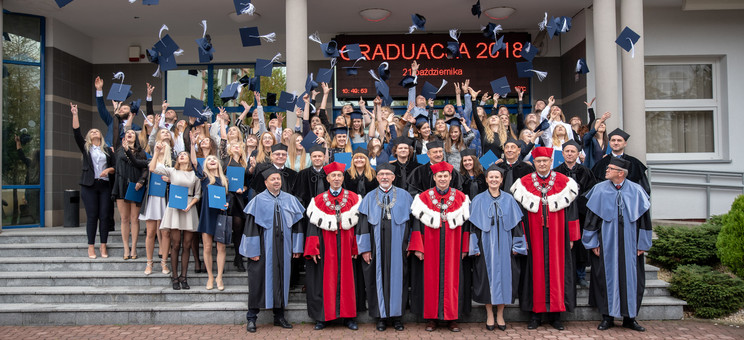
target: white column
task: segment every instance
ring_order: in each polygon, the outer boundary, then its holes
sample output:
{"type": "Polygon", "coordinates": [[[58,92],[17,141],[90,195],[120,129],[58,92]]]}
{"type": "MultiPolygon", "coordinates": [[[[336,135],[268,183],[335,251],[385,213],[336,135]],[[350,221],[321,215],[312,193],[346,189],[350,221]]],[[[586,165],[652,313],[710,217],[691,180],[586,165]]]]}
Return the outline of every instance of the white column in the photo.
{"type": "Polygon", "coordinates": [[[621,28],[628,27],[640,35],[641,39],[634,46],[634,57],[629,53],[622,51],[622,83],[623,125],[625,131],[631,135],[626,149],[627,153],[637,158],[642,162],[646,162],[646,133],[644,55],[643,0],[621,0],[620,14],[621,28]]]}
{"type": "MultiPolygon", "coordinates": [[[[286,0],[286,72],[287,92],[291,92],[295,91],[299,96],[304,89],[305,78],[308,72],[308,46],[307,19],[307,0],[286,0]]],[[[296,116],[288,112],[287,117],[287,127],[292,129],[295,125],[296,116]]]]}
{"type": "Polygon", "coordinates": [[[612,113],[612,117],[607,122],[608,130],[612,130],[617,127],[621,127],[621,122],[619,109],[618,90],[618,64],[616,38],[616,21],[615,0],[594,0],[593,7],[594,51],[595,66],[593,72],[595,72],[596,89],[596,113],[598,117],[608,111],[612,113]]]}

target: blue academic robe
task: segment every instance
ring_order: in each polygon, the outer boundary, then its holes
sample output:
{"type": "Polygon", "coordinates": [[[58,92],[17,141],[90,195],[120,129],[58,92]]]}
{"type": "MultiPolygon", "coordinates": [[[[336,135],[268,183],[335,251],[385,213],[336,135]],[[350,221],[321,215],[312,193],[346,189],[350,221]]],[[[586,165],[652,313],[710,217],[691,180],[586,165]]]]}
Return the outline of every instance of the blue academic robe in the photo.
{"type": "Polygon", "coordinates": [[[468,256],[478,255],[473,258],[473,300],[479,303],[488,304],[508,304],[513,302],[513,293],[512,286],[513,270],[520,270],[513,260],[512,251],[526,256],[526,244],[521,220],[523,215],[518,204],[509,193],[502,191],[498,197],[493,198],[488,190],[477,195],[472,201],[470,221],[475,228],[471,228],[468,256]]]}
{"type": "Polygon", "coordinates": [[[249,258],[259,256],[259,261],[249,260],[247,266],[249,290],[249,308],[284,308],[288,302],[292,253],[303,253],[304,245],[304,236],[299,227],[299,222],[305,210],[297,198],[283,191],[275,197],[267,189],[255,196],[246,206],[243,212],[247,215],[246,222],[239,249],[240,254],[249,258]]]}
{"type": "Polygon", "coordinates": [[[609,179],[594,186],[587,194],[587,213],[582,241],[586,249],[601,248],[599,257],[590,252],[591,274],[589,304],[597,307],[602,314],[617,317],[635,318],[640,308],[645,287],[644,255],[637,256],[637,250],[649,251],[652,244],[652,233],[650,217],[648,213],[650,207],[649,196],[641,186],[626,179],[619,190],[609,179]]]}
{"type": "Polygon", "coordinates": [[[380,318],[400,317],[405,310],[408,292],[407,250],[410,232],[409,222],[410,218],[410,209],[413,199],[407,191],[393,186],[387,194],[392,206],[389,220],[378,203],[383,204],[385,195],[381,189],[376,189],[364,197],[359,208],[360,217],[356,229],[356,237],[359,253],[371,252],[372,260],[369,264],[361,260],[364,277],[369,314],[373,317],[380,318]]]}

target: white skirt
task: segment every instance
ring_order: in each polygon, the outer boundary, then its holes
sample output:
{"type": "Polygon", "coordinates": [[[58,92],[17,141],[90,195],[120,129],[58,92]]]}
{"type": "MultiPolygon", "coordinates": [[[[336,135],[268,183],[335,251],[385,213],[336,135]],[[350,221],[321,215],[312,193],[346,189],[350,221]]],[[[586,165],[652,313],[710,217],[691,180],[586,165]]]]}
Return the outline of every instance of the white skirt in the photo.
{"type": "Polygon", "coordinates": [[[164,197],[154,196],[148,196],[146,207],[140,211],[139,220],[145,221],[148,220],[162,220],[165,212],[166,205],[166,201],[164,197]]]}

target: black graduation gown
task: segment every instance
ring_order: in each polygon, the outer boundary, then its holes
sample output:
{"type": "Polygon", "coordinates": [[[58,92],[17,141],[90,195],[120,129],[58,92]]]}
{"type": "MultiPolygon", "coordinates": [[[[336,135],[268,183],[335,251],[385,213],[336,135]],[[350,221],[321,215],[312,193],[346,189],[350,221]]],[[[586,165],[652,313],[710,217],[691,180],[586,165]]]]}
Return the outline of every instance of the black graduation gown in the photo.
{"type": "Polygon", "coordinates": [[[472,201],[475,196],[484,191],[488,189],[488,184],[486,183],[486,179],[484,174],[480,174],[472,178],[469,176],[461,176],[464,178],[463,187],[463,191],[469,198],[472,201]]]}
{"type": "Polygon", "coordinates": [[[345,189],[355,193],[363,197],[369,192],[371,192],[376,189],[379,185],[375,177],[370,181],[363,175],[358,175],[356,179],[352,179],[348,171],[344,172],[344,180],[342,186],[345,189]]]}
{"type": "MultiPolygon", "coordinates": [[[[266,164],[257,164],[254,170],[254,175],[252,179],[250,187],[254,190],[256,194],[260,193],[266,189],[263,176],[262,177],[261,173],[274,165],[270,163],[266,164]]],[[[281,171],[282,175],[282,186],[281,190],[290,194],[295,195],[295,192],[293,186],[296,180],[297,172],[292,169],[288,167],[284,167],[281,171]]]]}
{"type": "MultiPolygon", "coordinates": [[[[584,222],[587,210],[586,206],[587,200],[584,196],[597,182],[590,169],[581,164],[577,164],[571,169],[563,162],[553,170],[575,180],[579,187],[579,194],[572,204],[576,206],[579,218],[580,231],[583,235],[584,226],[584,222]]],[[[588,253],[581,242],[574,242],[574,246],[572,249],[572,255],[575,261],[576,267],[586,267],[588,264],[588,253]]]]}
{"type": "Polygon", "coordinates": [[[317,171],[312,167],[301,170],[298,174],[293,188],[296,197],[300,200],[303,206],[307,206],[313,198],[329,189],[329,183],[327,182],[326,175],[323,169],[317,171]]]}
{"type": "MultiPolygon", "coordinates": [[[[646,175],[647,167],[635,157],[625,154],[619,156],[629,161],[630,165],[629,171],[627,179],[638,184],[650,195],[650,184],[646,175]]],[[[610,162],[611,157],[615,157],[610,153],[610,154],[602,158],[596,162],[591,171],[597,179],[604,180],[605,178],[605,171],[610,162]]]]}
{"type": "Polygon", "coordinates": [[[502,190],[509,192],[513,183],[517,181],[524,176],[530,174],[535,171],[534,167],[530,163],[519,160],[510,166],[504,158],[504,161],[497,164],[498,167],[504,170],[504,177],[502,186],[502,190]]]}
{"type": "MultiPolygon", "coordinates": [[[[413,196],[436,186],[436,184],[433,178],[433,173],[431,169],[431,163],[427,163],[419,166],[410,173],[407,178],[408,186],[407,191],[413,196]]],[[[464,180],[460,174],[456,172],[452,172],[452,177],[450,183],[450,187],[462,191],[463,189],[463,184],[464,180]]]]}
{"type": "Polygon", "coordinates": [[[416,167],[420,165],[414,157],[406,163],[402,163],[397,160],[391,163],[394,167],[394,173],[396,177],[394,181],[393,180],[393,185],[397,187],[407,189],[408,185],[407,179],[409,174],[414,171],[416,167]]]}

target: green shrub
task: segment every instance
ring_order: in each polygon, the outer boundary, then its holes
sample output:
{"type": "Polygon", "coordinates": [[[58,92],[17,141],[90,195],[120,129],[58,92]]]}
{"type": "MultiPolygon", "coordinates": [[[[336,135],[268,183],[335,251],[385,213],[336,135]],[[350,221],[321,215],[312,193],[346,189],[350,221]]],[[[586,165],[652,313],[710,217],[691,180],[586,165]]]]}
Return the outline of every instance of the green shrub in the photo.
{"type": "Polygon", "coordinates": [[[695,227],[684,227],[662,226],[654,228],[657,238],[653,243],[648,255],[650,260],[662,267],[672,270],[681,265],[688,264],[709,265],[713,266],[717,264],[719,260],[717,254],[716,243],[718,235],[721,229],[720,225],[716,224],[717,218],[715,218],[710,221],[702,225],[695,227]]]}
{"type": "Polygon", "coordinates": [[[733,203],[730,211],[721,218],[722,228],[717,240],[718,256],[723,264],[729,267],[737,275],[744,278],[744,195],[740,195],[733,203]]]}
{"type": "Polygon", "coordinates": [[[688,302],[688,308],[694,311],[696,316],[702,318],[717,318],[735,312],[744,306],[744,280],[714,270],[709,266],[683,265],[676,269],[669,288],[672,295],[688,302]]]}

